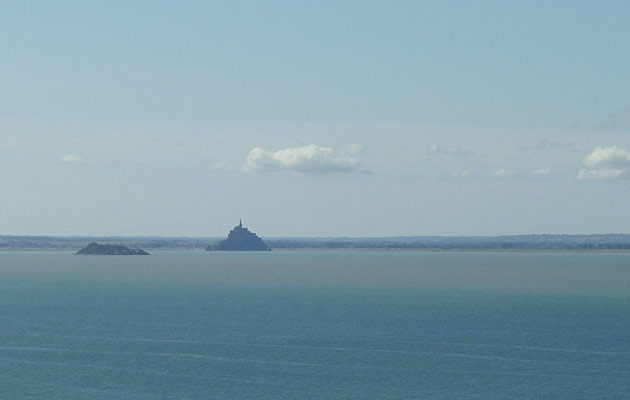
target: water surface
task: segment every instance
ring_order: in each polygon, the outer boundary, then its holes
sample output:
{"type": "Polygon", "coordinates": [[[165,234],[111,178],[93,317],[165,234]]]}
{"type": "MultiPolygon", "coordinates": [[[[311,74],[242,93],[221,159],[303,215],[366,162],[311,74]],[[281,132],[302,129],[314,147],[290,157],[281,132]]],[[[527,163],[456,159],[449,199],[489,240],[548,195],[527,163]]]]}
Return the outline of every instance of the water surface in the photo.
{"type": "Polygon", "coordinates": [[[254,253],[158,252],[149,257],[103,257],[75,256],[68,252],[0,252],[0,391],[6,398],[111,399],[333,399],[532,399],[625,399],[630,390],[630,253],[505,253],[346,251],[254,253]]]}

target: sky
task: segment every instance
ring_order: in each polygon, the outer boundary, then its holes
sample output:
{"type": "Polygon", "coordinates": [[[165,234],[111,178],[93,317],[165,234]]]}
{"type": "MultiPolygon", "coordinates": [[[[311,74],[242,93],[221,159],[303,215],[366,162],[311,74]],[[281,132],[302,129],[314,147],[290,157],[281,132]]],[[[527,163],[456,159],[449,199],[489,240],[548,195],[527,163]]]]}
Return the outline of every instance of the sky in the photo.
{"type": "Polygon", "coordinates": [[[0,234],[23,235],[224,236],[242,217],[244,225],[264,237],[326,236],[379,237],[383,236],[630,233],[630,26],[628,1],[387,1],[185,1],[131,1],[85,2],[60,0],[53,2],[2,1],[0,21],[0,234]]]}

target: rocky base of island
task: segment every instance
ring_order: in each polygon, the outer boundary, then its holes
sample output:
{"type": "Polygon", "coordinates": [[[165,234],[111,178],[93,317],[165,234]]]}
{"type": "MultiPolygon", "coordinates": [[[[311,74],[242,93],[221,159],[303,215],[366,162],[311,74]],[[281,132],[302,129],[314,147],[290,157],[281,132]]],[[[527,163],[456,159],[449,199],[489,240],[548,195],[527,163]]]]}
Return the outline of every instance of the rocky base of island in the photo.
{"type": "Polygon", "coordinates": [[[141,249],[137,248],[130,248],[125,246],[112,244],[99,244],[95,242],[92,242],[85,247],[79,250],[76,254],[81,255],[149,255],[149,253],[141,249]]]}

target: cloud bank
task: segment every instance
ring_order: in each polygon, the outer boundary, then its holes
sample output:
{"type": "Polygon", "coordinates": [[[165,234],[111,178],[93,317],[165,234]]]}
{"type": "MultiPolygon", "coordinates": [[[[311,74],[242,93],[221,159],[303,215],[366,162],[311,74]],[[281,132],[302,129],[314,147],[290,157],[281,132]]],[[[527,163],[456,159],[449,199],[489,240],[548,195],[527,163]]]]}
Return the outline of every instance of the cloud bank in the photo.
{"type": "Polygon", "coordinates": [[[531,146],[520,146],[519,149],[521,152],[538,151],[552,150],[565,151],[576,152],[577,150],[574,143],[570,142],[564,142],[550,139],[546,138],[542,138],[537,141],[535,145],[531,146]]]}
{"type": "Polygon", "coordinates": [[[62,157],[58,160],[62,163],[76,163],[81,162],[84,160],[80,157],[75,155],[66,155],[62,157]]]}
{"type": "Polygon", "coordinates": [[[596,180],[598,181],[607,180],[630,179],[630,152],[619,148],[616,146],[598,147],[586,156],[582,162],[583,167],[578,171],[577,180],[596,180]]]}
{"type": "Polygon", "coordinates": [[[429,155],[438,156],[457,156],[462,157],[474,155],[474,153],[470,150],[462,147],[456,146],[441,146],[437,144],[433,144],[429,146],[428,151],[429,155]]]}
{"type": "Polygon", "coordinates": [[[550,174],[551,173],[551,169],[549,168],[539,168],[541,169],[536,169],[531,172],[532,175],[537,176],[545,176],[550,174]]]}
{"type": "Polygon", "coordinates": [[[310,173],[317,174],[338,173],[367,172],[360,168],[359,164],[353,157],[336,152],[331,148],[311,144],[303,147],[288,148],[274,152],[259,148],[255,148],[250,151],[247,157],[246,162],[242,169],[247,172],[252,172],[257,171],[268,172],[287,171],[301,173],[310,173]]]}
{"type": "Polygon", "coordinates": [[[499,170],[495,170],[492,174],[493,177],[506,177],[514,175],[514,171],[510,169],[497,169],[499,170]]]}

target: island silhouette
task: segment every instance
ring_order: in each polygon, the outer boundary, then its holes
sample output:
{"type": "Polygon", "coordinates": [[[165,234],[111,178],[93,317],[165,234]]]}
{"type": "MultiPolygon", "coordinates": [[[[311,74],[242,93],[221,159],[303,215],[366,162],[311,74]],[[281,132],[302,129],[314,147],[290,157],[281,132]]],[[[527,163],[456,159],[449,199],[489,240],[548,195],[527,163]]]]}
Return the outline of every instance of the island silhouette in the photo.
{"type": "Polygon", "coordinates": [[[122,245],[108,244],[99,244],[95,242],[91,242],[86,246],[78,251],[76,254],[81,255],[149,255],[149,253],[141,249],[137,248],[130,248],[122,245]]]}
{"type": "Polygon", "coordinates": [[[239,219],[239,224],[230,231],[227,238],[221,241],[217,244],[213,244],[206,247],[207,251],[219,250],[222,251],[271,251],[270,247],[259,237],[255,234],[242,226],[242,221],[239,219]]]}

